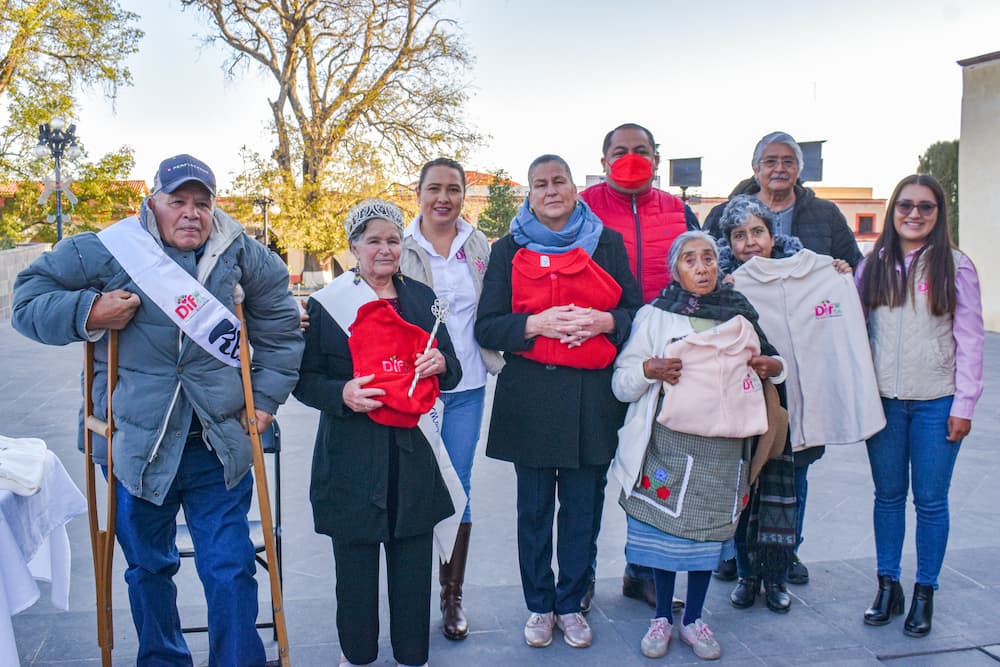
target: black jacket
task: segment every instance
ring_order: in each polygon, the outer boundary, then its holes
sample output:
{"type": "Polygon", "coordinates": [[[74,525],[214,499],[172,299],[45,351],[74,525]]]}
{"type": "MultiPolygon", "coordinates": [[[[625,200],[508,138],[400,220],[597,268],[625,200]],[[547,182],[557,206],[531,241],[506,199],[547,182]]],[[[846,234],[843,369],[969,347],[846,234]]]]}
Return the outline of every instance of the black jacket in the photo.
{"type": "MultiPolygon", "coordinates": [[[[853,233],[847,223],[843,214],[835,204],[827,200],[817,198],[814,191],[798,183],[794,186],[796,198],[791,227],[790,235],[798,238],[807,250],[847,261],[854,269],[863,257],[853,233]]],[[[726,204],[722,203],[713,208],[706,218],[703,228],[717,238],[723,237],[719,222],[726,204]]],[[[761,189],[754,179],[748,179],[739,185],[730,195],[744,194],[755,195],[761,189]]]]}
{"type": "MultiPolygon", "coordinates": [[[[455,510],[431,449],[418,427],[408,429],[384,426],[373,421],[365,414],[354,412],[343,403],[343,387],[354,375],[347,335],[320,304],[310,298],[308,305],[310,325],[305,334],[305,351],[294,396],[302,402],[321,411],[313,456],[310,493],[316,532],[330,535],[338,543],[373,543],[430,532],[438,521],[451,515],[455,510]],[[390,488],[389,448],[398,448],[399,470],[394,488],[390,488]]],[[[434,321],[430,308],[435,298],[433,290],[416,280],[395,278],[395,283],[403,319],[429,332],[434,321]]],[[[461,369],[445,326],[441,324],[436,335],[438,347],[446,359],[446,372],[438,376],[441,389],[453,389],[461,380],[461,369]]]]}
{"type": "MultiPolygon", "coordinates": [[[[512,313],[511,275],[513,258],[519,247],[508,234],[492,246],[490,265],[485,275],[475,328],[476,337],[483,348],[503,350],[506,363],[497,380],[486,454],[490,457],[529,467],[554,467],[577,468],[583,465],[606,465],[612,459],[617,446],[617,431],[623,423],[627,406],[616,399],[610,390],[613,367],[591,370],[541,364],[516,353],[531,348],[532,342],[525,340],[524,331],[528,313],[512,313]]],[[[620,233],[604,228],[592,258],[617,281],[623,290],[617,307],[611,311],[616,329],[607,337],[620,349],[629,335],[633,316],[642,303],[620,233]]]]}

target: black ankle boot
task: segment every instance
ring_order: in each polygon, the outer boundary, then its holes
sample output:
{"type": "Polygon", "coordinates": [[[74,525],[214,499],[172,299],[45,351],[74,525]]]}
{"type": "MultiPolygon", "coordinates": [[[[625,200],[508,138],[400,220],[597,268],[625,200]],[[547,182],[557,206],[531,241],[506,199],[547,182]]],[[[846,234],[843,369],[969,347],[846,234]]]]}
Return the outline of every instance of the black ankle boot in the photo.
{"type": "Polygon", "coordinates": [[[878,626],[888,624],[893,616],[902,614],[905,603],[905,597],[900,583],[888,575],[878,575],[878,590],[873,603],[864,613],[864,623],[869,625],[878,626]]]}
{"type": "Polygon", "coordinates": [[[754,577],[741,577],[738,582],[736,587],[732,592],[730,596],[730,600],[733,607],[742,609],[751,607],[754,603],[758,592],[760,588],[760,584],[758,579],[754,577]]]}
{"type": "Polygon", "coordinates": [[[784,583],[776,583],[765,580],[765,598],[767,606],[770,610],[776,613],[786,613],[790,610],[791,598],[784,583]]]}
{"type": "Polygon", "coordinates": [[[934,588],[929,585],[915,584],[910,609],[904,624],[904,634],[913,637],[924,637],[930,632],[932,624],[934,588]]]}

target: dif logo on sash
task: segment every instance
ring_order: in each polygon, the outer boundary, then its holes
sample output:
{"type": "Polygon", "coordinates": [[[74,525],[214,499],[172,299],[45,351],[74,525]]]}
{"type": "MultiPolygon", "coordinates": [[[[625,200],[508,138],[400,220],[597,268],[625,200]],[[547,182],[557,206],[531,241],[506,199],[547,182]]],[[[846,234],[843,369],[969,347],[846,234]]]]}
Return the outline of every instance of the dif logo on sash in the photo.
{"type": "Polygon", "coordinates": [[[199,309],[202,304],[202,297],[201,293],[196,291],[192,294],[177,296],[177,305],[174,310],[178,317],[183,321],[195,313],[199,309]]]}

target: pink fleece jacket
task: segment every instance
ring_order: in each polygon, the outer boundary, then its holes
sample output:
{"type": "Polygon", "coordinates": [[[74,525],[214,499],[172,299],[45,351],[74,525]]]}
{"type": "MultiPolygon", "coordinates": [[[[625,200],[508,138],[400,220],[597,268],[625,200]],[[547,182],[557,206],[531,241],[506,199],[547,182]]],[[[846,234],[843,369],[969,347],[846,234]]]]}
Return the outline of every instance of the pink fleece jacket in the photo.
{"type": "Polygon", "coordinates": [[[748,365],[750,358],[760,354],[760,343],[751,323],[742,316],[738,316],[700,333],[694,333],[667,346],[664,357],[681,359],[682,369],[679,382],[675,385],[664,384],[665,397],[657,421],[675,431],[709,437],[748,437],[764,433],[768,427],[762,383],[748,365]]]}

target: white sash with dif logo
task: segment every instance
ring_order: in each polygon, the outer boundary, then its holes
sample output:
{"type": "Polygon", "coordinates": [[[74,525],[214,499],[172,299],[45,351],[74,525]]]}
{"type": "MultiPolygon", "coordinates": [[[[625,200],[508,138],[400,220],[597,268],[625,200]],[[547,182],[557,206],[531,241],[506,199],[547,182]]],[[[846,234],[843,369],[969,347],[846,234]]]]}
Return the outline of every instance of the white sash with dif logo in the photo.
{"type": "Polygon", "coordinates": [[[130,217],[112,225],[97,234],[99,239],[143,292],[180,328],[183,333],[218,360],[230,366],[240,367],[239,336],[240,323],[237,317],[201,284],[170,258],[143,227],[137,217],[130,217]]]}
{"type": "MultiPolygon", "coordinates": [[[[460,523],[467,501],[467,496],[441,439],[440,431],[444,410],[443,402],[438,398],[431,410],[421,416],[417,425],[428,442],[437,462],[438,467],[455,509],[455,513],[436,524],[433,532],[440,559],[445,562],[450,559],[460,523]]],[[[328,312],[347,336],[351,335],[349,328],[355,321],[358,309],[365,304],[379,298],[372,288],[353,272],[349,271],[343,273],[325,287],[309,296],[328,312]]]]}

